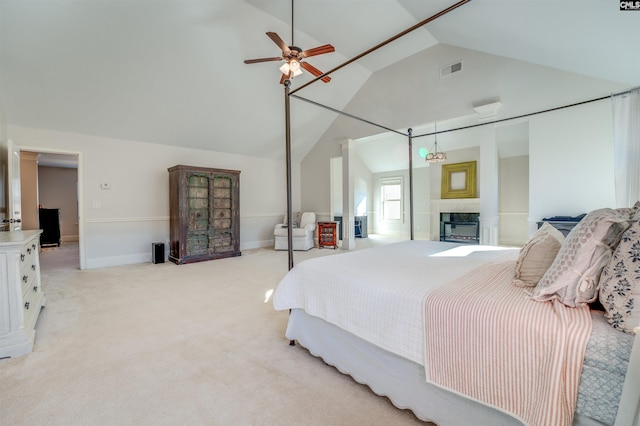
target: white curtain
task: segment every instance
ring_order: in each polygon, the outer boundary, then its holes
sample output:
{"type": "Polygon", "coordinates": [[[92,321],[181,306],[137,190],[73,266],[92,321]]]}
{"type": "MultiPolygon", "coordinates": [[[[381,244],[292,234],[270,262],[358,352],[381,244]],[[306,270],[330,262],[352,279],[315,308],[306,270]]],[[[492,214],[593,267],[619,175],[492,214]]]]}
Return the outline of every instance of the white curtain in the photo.
{"type": "Polygon", "coordinates": [[[640,198],[640,86],[622,94],[612,95],[613,119],[614,153],[615,188],[616,207],[632,207],[640,198]]]}

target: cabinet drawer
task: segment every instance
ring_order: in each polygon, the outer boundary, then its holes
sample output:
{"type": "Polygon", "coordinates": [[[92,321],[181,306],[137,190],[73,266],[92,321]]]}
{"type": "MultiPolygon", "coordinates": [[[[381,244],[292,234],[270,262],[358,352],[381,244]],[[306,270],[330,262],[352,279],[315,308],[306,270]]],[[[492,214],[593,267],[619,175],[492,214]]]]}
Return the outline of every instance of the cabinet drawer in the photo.
{"type": "Polygon", "coordinates": [[[24,296],[22,305],[24,318],[24,328],[27,330],[33,329],[38,316],[42,306],[42,298],[43,296],[40,288],[36,287],[38,291],[27,291],[24,296]]]}
{"type": "Polygon", "coordinates": [[[32,264],[35,260],[37,256],[37,252],[38,246],[34,242],[27,244],[21,248],[20,259],[20,269],[27,267],[32,264]]]}
{"type": "Polygon", "coordinates": [[[22,277],[22,295],[26,298],[28,293],[37,292],[41,291],[40,284],[35,273],[31,273],[28,277],[25,284],[24,278],[25,276],[22,277]]]}
{"type": "Polygon", "coordinates": [[[39,276],[39,268],[38,255],[36,251],[38,247],[35,243],[31,243],[26,245],[21,249],[19,266],[20,282],[23,294],[29,289],[31,288],[36,281],[36,277],[39,276]]]}

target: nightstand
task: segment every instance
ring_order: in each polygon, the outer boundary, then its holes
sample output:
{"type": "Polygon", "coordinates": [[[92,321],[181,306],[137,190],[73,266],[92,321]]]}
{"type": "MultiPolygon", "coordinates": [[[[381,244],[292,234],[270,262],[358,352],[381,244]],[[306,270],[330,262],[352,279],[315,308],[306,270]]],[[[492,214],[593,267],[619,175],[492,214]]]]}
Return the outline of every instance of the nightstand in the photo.
{"type": "Polygon", "coordinates": [[[331,221],[331,222],[317,222],[318,230],[318,244],[319,248],[328,247],[333,247],[335,250],[337,247],[337,226],[338,222],[331,221]]]}

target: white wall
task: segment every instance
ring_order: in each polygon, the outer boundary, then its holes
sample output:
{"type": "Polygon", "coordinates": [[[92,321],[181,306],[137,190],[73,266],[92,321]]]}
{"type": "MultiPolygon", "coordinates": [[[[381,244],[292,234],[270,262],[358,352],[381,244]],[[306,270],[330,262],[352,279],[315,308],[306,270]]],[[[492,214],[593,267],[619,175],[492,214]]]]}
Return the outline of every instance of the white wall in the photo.
{"type": "Polygon", "coordinates": [[[352,164],[354,177],[354,215],[363,215],[370,216],[373,205],[371,197],[372,187],[372,173],[357,155],[354,155],[354,160],[352,164]]]}
{"type": "MultiPolygon", "coordinates": [[[[371,195],[372,189],[372,174],[354,150],[354,153],[351,171],[353,175],[354,189],[354,216],[371,216],[373,203],[371,195]]],[[[343,196],[345,176],[343,176],[343,172],[342,157],[330,159],[331,215],[329,216],[324,212],[319,213],[319,220],[332,220],[336,216],[343,216],[343,196]]],[[[367,221],[369,230],[372,227],[367,221]]]]}
{"type": "Polygon", "coordinates": [[[529,211],[529,155],[505,158],[500,160],[499,171],[499,245],[521,246],[525,244],[529,237],[528,221],[529,211]]]}
{"type": "Polygon", "coordinates": [[[608,99],[529,118],[530,142],[529,210],[530,232],[535,229],[535,222],[545,217],[557,215],[573,216],[603,207],[615,207],[613,156],[613,140],[611,104],[608,99]]]}
{"type": "MultiPolygon", "coordinates": [[[[92,268],[151,261],[151,242],[167,242],[169,235],[169,211],[168,168],[177,164],[240,170],[240,250],[273,245],[273,226],[281,221],[286,209],[286,181],[284,161],[170,146],[13,126],[8,126],[8,137],[24,150],[78,153],[80,159],[79,178],[82,182],[83,193],[79,197],[83,203],[80,207],[81,222],[80,227],[81,248],[84,243],[85,267],[92,268]],[[102,182],[110,183],[110,189],[100,189],[102,182]],[[93,208],[94,203],[99,203],[101,208],[93,208]]],[[[300,210],[300,166],[294,162],[292,169],[293,210],[300,210]]]]}

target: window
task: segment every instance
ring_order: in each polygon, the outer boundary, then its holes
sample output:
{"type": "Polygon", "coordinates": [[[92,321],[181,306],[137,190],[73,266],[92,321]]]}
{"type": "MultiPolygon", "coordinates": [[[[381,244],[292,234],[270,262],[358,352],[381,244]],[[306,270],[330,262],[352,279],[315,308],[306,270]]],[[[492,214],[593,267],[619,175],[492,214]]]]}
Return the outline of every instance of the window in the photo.
{"type": "Polygon", "coordinates": [[[382,220],[389,222],[402,222],[402,196],[403,192],[402,183],[402,177],[394,177],[392,178],[385,178],[381,179],[381,202],[382,220]]]}

